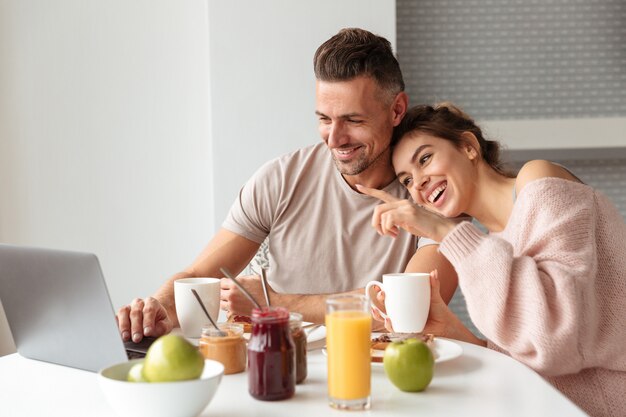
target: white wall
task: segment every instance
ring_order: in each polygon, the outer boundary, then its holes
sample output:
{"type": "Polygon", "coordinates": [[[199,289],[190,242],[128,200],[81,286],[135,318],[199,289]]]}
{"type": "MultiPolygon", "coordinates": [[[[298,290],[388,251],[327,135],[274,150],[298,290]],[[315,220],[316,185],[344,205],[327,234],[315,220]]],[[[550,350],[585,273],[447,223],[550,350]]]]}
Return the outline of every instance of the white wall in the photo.
{"type": "Polygon", "coordinates": [[[388,38],[395,46],[395,0],[329,0],[307,1],[277,0],[230,0],[209,2],[210,71],[211,75],[211,132],[215,155],[215,224],[219,227],[240,188],[255,170],[265,161],[290,151],[319,141],[315,111],[315,81],[312,62],[314,53],[318,46],[344,27],[361,27],[388,38]]]}
{"type": "Polygon", "coordinates": [[[614,148],[626,146],[626,117],[614,117],[612,118],[581,118],[559,119],[509,120],[482,120],[478,121],[488,135],[499,140],[509,151],[540,151],[552,149],[559,150],[565,155],[572,150],[581,150],[585,152],[606,150],[600,153],[606,158],[612,158],[614,148]]]}
{"type": "Polygon", "coordinates": [[[136,296],[150,295],[168,276],[186,266],[202,248],[213,230],[212,149],[209,141],[207,3],[203,1],[165,1],[143,0],[127,1],[69,0],[46,2],[31,0],[4,0],[0,4],[0,242],[96,252],[100,258],[112,299],[116,307],[136,296]]]}
{"type": "Polygon", "coordinates": [[[119,306],[136,296],[148,296],[169,276],[191,262],[223,220],[241,185],[264,161],[319,140],[316,127],[312,59],[316,47],[343,27],[359,26],[383,35],[395,44],[395,0],[325,0],[303,2],[286,0],[132,1],[63,0],[50,3],[31,0],[5,0],[0,3],[0,242],[88,251],[99,255],[114,306],[119,306]]]}

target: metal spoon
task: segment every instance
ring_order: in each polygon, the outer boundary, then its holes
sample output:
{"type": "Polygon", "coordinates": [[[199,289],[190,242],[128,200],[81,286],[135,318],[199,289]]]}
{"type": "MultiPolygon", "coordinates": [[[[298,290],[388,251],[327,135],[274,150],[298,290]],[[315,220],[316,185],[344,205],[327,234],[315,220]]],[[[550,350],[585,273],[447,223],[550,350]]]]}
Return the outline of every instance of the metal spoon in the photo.
{"type": "Polygon", "coordinates": [[[206,309],[199,295],[195,289],[191,289],[192,292],[196,298],[202,309],[211,323],[216,329],[219,337],[223,337],[227,336],[227,334],[219,328],[206,309]]]}
{"type": "Polygon", "coordinates": [[[225,276],[233,281],[247,298],[255,305],[255,307],[261,310],[261,307],[257,301],[252,296],[234,277],[234,276],[229,273],[225,268],[220,268],[220,270],[225,276]]]}
{"type": "Polygon", "coordinates": [[[269,295],[267,287],[267,281],[266,272],[265,268],[261,268],[261,278],[263,286],[264,295],[266,300],[267,306],[270,307],[270,302],[269,295]]]}

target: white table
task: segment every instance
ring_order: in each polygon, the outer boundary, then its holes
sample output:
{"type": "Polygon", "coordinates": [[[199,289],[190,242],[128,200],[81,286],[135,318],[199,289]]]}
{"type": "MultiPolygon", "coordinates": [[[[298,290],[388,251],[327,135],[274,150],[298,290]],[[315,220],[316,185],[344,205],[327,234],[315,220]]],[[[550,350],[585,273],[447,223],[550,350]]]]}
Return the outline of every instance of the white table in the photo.
{"type": "MultiPolygon", "coordinates": [[[[437,364],[432,384],[423,393],[405,393],[397,390],[387,379],[381,366],[372,366],[372,408],[367,413],[336,411],[327,405],[326,360],[319,349],[309,352],[308,360],[309,375],[304,384],[297,386],[295,397],[287,401],[267,402],[254,400],[247,392],[247,377],[245,373],[225,376],[214,398],[201,416],[295,416],[300,417],[330,415],[352,416],[363,415],[390,416],[414,415],[433,416],[585,416],[582,411],[530,369],[510,358],[494,351],[457,341],[463,348],[463,355],[451,361],[437,364]]],[[[0,357],[0,417],[43,416],[113,416],[114,412],[109,406],[100,390],[94,373],[26,359],[16,354],[0,357]]]]}

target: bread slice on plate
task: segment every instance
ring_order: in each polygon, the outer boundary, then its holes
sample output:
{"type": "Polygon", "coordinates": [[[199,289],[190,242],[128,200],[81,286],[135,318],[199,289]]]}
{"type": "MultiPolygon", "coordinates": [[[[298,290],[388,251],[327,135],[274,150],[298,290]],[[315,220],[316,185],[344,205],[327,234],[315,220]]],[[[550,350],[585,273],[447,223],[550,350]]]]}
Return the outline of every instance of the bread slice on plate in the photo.
{"type": "Polygon", "coordinates": [[[409,338],[418,338],[425,342],[432,352],[434,359],[437,359],[437,353],[435,348],[434,335],[430,334],[419,334],[411,335],[407,337],[391,335],[387,333],[384,333],[371,340],[371,360],[375,363],[381,363],[383,360],[385,348],[393,341],[409,338]]]}
{"type": "Polygon", "coordinates": [[[232,323],[240,324],[243,325],[244,333],[251,333],[252,329],[252,325],[250,316],[238,315],[231,315],[227,320],[227,322],[232,323]]]}

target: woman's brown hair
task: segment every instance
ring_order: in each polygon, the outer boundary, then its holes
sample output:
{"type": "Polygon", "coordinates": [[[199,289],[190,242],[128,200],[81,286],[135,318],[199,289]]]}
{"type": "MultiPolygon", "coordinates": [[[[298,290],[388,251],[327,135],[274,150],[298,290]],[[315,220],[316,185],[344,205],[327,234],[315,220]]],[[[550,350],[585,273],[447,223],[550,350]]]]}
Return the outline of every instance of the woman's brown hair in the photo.
{"type": "Polygon", "coordinates": [[[474,120],[458,107],[449,102],[442,102],[434,106],[428,105],[418,105],[408,110],[402,121],[394,130],[392,141],[392,147],[396,145],[405,135],[415,131],[420,131],[452,142],[455,146],[460,147],[467,142],[461,137],[464,132],[471,132],[478,141],[480,154],[483,160],[497,172],[508,177],[515,176],[500,159],[500,144],[496,141],[485,139],[481,129],[474,120]]]}

